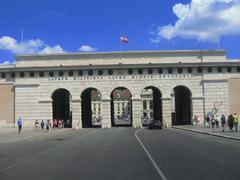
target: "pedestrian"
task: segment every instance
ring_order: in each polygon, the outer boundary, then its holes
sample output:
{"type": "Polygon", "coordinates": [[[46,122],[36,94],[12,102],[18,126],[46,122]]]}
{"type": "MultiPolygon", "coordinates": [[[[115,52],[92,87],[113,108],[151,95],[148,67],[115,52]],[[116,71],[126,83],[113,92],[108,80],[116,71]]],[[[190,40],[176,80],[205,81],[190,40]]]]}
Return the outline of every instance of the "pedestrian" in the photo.
{"type": "Polygon", "coordinates": [[[214,132],[215,125],[216,121],[214,117],[215,116],[212,116],[211,121],[211,123],[213,131],[214,132]]]}
{"type": "Polygon", "coordinates": [[[58,128],[62,128],[62,122],[60,118],[58,121],[58,128]]]}
{"type": "Polygon", "coordinates": [[[62,128],[64,128],[64,120],[62,118],[62,128]]]}
{"type": "Polygon", "coordinates": [[[44,130],[44,126],[45,124],[43,120],[42,119],[41,124],[42,132],[44,130]]]}
{"type": "Polygon", "coordinates": [[[56,128],[57,126],[57,120],[55,118],[53,121],[53,128],[56,128]]]}
{"type": "Polygon", "coordinates": [[[195,116],[195,120],[196,124],[195,122],[196,126],[200,126],[200,117],[197,115],[195,116]]]}
{"type": "Polygon", "coordinates": [[[205,119],[207,124],[208,129],[210,126],[210,118],[207,114],[205,119]]]}
{"type": "Polygon", "coordinates": [[[220,127],[219,126],[219,117],[217,115],[215,119],[216,128],[220,127]]]}
{"type": "Polygon", "coordinates": [[[18,132],[20,135],[22,128],[22,119],[20,117],[17,122],[18,128],[18,132]]]}
{"type": "Polygon", "coordinates": [[[238,130],[238,115],[237,117],[236,113],[234,113],[234,119],[233,123],[236,133],[238,130]]]}
{"type": "Polygon", "coordinates": [[[50,122],[50,127],[53,128],[54,124],[54,122],[52,118],[50,122]]]}
{"type": "Polygon", "coordinates": [[[197,115],[192,116],[191,120],[192,124],[192,126],[195,126],[195,117],[197,115]]]}
{"type": "Polygon", "coordinates": [[[228,121],[227,119],[228,123],[228,124],[230,132],[232,132],[233,126],[234,118],[232,114],[231,113],[228,117],[228,121]]]}
{"type": "Polygon", "coordinates": [[[38,120],[35,120],[35,125],[36,131],[37,131],[39,123],[38,120]]]}
{"type": "Polygon", "coordinates": [[[49,132],[50,121],[48,119],[46,122],[46,130],[49,132]]]}
{"type": "Polygon", "coordinates": [[[221,125],[223,129],[221,130],[224,132],[225,132],[226,124],[226,116],[225,118],[224,114],[222,114],[221,119],[221,125]]]}

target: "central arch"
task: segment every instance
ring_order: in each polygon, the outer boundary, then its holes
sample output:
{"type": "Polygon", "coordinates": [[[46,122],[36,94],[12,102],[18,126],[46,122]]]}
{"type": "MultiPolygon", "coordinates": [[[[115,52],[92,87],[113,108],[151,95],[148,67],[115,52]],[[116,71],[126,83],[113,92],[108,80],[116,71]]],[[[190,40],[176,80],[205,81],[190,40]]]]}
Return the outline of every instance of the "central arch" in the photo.
{"type": "Polygon", "coordinates": [[[142,113],[141,117],[142,121],[142,125],[148,125],[151,120],[157,120],[161,122],[163,122],[162,117],[162,95],[159,89],[153,86],[149,86],[145,88],[144,88],[141,94],[142,108],[142,113]]]}
{"type": "Polygon", "coordinates": [[[84,128],[97,127],[101,127],[102,117],[101,99],[101,95],[100,91],[94,88],[88,88],[84,90],[81,95],[82,103],[82,127],[84,128]]]}
{"type": "Polygon", "coordinates": [[[191,124],[192,110],[192,94],[190,90],[187,87],[183,86],[178,86],[174,88],[175,107],[175,117],[173,118],[172,125],[189,125],[191,124]]]}
{"type": "Polygon", "coordinates": [[[72,118],[71,114],[72,114],[70,110],[70,94],[68,90],[64,89],[56,89],[52,94],[52,99],[53,119],[56,120],[63,120],[64,122],[64,127],[69,128],[73,127],[72,126],[72,118]]]}
{"type": "Polygon", "coordinates": [[[111,94],[111,121],[112,127],[121,126],[132,126],[132,99],[131,101],[132,96],[130,91],[127,88],[123,87],[117,87],[119,88],[114,89],[111,94]]]}

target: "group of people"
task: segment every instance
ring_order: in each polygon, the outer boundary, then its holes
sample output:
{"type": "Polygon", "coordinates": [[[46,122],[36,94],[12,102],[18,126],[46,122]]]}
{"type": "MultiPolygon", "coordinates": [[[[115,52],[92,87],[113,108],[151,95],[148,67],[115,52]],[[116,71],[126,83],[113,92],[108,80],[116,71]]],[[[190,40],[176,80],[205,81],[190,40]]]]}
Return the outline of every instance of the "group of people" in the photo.
{"type": "Polygon", "coordinates": [[[237,114],[235,112],[234,114],[230,114],[226,117],[223,113],[222,115],[218,117],[219,116],[207,116],[206,115],[205,120],[207,127],[211,127],[210,126],[214,129],[215,127],[218,128],[219,128],[220,122],[221,124],[222,130],[224,133],[227,126],[228,126],[230,131],[233,132],[233,131],[238,132],[238,122],[239,118],[237,114]]]}
{"type": "Polygon", "coordinates": [[[37,130],[39,125],[39,123],[43,132],[44,129],[45,127],[48,132],[50,129],[51,128],[64,128],[64,121],[63,119],[59,120],[55,119],[53,120],[45,120],[47,121],[42,120],[41,123],[38,122],[40,121],[36,120],[35,122],[35,126],[37,132],[37,130]]]}
{"type": "MultiPolygon", "coordinates": [[[[63,119],[59,120],[56,119],[52,120],[41,120],[41,122],[38,121],[40,120],[35,120],[34,125],[34,126],[37,132],[39,126],[41,127],[42,131],[46,128],[47,132],[48,130],[49,132],[50,128],[64,128],[64,121],[63,119]]],[[[18,129],[18,133],[20,134],[22,130],[22,127],[23,123],[22,118],[18,118],[17,123],[18,129]]]]}

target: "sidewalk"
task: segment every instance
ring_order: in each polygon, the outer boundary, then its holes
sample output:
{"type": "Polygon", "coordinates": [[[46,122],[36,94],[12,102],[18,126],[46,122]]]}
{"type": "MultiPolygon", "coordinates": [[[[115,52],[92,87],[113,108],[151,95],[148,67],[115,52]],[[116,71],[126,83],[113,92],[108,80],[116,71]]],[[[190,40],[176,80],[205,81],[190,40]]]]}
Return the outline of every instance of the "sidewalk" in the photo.
{"type": "Polygon", "coordinates": [[[228,126],[225,130],[225,132],[223,132],[221,127],[217,128],[214,128],[214,132],[212,128],[205,127],[201,126],[183,125],[178,125],[180,126],[172,126],[172,128],[182,130],[194,132],[199,133],[215,136],[231,139],[238,140],[240,140],[240,134],[239,130],[238,132],[230,132],[228,126]]]}

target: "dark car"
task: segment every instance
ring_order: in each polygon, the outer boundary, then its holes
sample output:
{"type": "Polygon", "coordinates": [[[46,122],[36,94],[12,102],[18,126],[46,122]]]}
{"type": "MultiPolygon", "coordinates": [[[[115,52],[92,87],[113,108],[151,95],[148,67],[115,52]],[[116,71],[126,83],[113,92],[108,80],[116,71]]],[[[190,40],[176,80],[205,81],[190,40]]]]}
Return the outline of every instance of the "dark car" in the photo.
{"type": "Polygon", "coordinates": [[[163,126],[160,120],[151,120],[148,125],[148,129],[152,129],[157,128],[158,129],[162,129],[163,126]]]}

